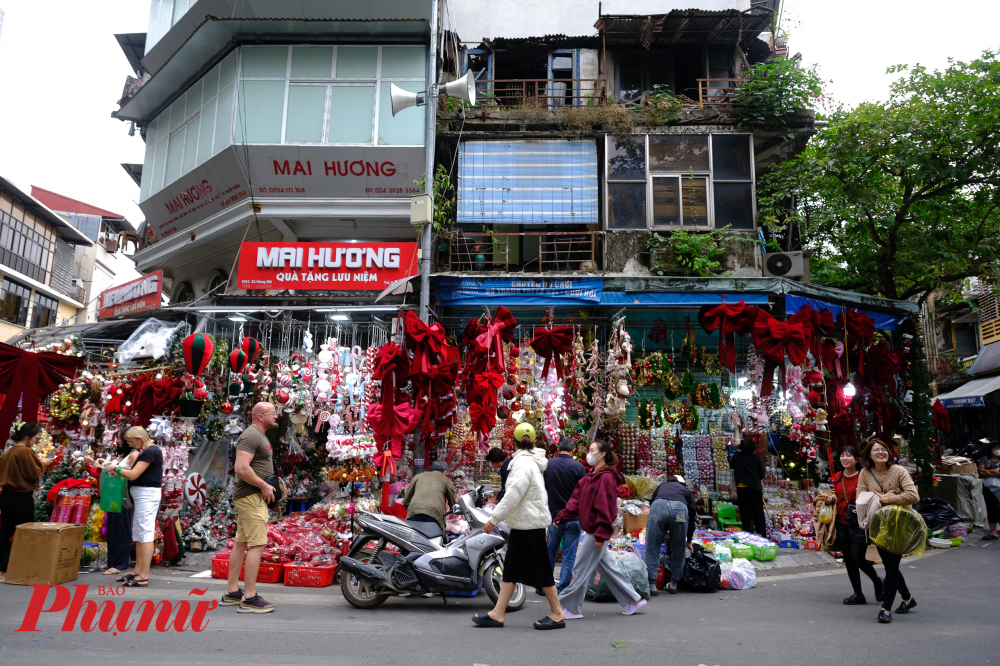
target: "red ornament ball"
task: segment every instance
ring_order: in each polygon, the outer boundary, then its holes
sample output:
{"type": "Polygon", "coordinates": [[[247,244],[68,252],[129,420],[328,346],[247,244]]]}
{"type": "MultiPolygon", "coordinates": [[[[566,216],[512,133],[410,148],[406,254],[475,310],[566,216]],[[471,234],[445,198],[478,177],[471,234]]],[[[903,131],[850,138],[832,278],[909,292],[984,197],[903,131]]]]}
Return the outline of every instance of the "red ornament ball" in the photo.
{"type": "Polygon", "coordinates": [[[234,408],[231,402],[224,402],[220,407],[220,411],[224,414],[231,414],[234,408]]]}
{"type": "Polygon", "coordinates": [[[511,405],[511,409],[514,411],[520,411],[522,408],[520,401],[515,400],[511,405]]]}
{"type": "Polygon", "coordinates": [[[522,382],[522,383],[518,384],[516,388],[518,394],[524,396],[527,392],[528,388],[526,384],[522,382]]]}
{"type": "Polygon", "coordinates": [[[520,351],[519,347],[515,346],[512,346],[509,351],[509,356],[512,357],[517,357],[520,355],[520,351]]]}

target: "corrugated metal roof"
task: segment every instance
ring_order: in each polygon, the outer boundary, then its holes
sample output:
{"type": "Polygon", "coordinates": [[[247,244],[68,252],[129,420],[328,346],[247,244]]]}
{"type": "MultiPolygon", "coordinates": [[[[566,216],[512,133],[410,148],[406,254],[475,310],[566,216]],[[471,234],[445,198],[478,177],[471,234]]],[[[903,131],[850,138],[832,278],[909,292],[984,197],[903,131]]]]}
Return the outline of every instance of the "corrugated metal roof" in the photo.
{"type": "Polygon", "coordinates": [[[553,224],[598,224],[598,165],[595,141],[568,141],[526,140],[522,141],[465,141],[459,147],[457,221],[463,223],[553,224]]]}
{"type": "Polygon", "coordinates": [[[760,7],[743,12],[736,10],[717,10],[677,9],[665,14],[651,15],[602,15],[594,27],[604,32],[605,42],[608,46],[625,44],[649,46],[685,43],[743,43],[755,38],[762,32],[770,29],[773,13],[770,9],[760,7]]]}

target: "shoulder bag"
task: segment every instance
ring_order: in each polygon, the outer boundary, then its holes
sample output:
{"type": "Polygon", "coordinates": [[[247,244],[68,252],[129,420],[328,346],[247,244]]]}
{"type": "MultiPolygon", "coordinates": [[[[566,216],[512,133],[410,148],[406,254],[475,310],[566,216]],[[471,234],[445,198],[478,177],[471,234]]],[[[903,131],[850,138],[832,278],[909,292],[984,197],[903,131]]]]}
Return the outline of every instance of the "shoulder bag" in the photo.
{"type": "Polygon", "coordinates": [[[841,488],[846,506],[846,519],[849,526],[854,527],[859,527],[859,522],[856,503],[853,502],[849,502],[846,492],[846,481],[844,476],[842,474],[841,481],[842,483],[841,488]]]}

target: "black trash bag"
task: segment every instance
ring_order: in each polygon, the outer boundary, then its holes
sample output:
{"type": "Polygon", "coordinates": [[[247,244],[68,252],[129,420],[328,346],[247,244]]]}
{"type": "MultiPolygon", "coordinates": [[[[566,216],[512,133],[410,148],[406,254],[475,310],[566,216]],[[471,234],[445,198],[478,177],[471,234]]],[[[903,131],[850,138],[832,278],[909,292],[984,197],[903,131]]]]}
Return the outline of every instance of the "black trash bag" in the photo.
{"type": "Polygon", "coordinates": [[[715,592],[719,587],[721,580],[721,566],[714,554],[698,544],[693,544],[693,552],[685,561],[683,576],[681,581],[686,588],[694,591],[715,592]]]}
{"type": "Polygon", "coordinates": [[[944,500],[939,498],[928,497],[923,499],[912,507],[923,517],[928,529],[935,531],[947,528],[954,524],[964,522],[961,518],[954,510],[950,504],[944,500]]]}

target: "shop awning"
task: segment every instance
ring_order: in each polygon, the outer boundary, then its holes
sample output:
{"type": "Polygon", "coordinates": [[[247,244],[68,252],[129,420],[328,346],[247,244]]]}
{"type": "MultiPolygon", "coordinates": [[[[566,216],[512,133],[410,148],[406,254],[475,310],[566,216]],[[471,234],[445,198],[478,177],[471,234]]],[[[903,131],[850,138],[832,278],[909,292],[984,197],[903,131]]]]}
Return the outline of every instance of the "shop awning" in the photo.
{"type": "Polygon", "coordinates": [[[993,371],[1000,367],[1000,342],[993,342],[983,347],[980,351],[975,361],[969,371],[972,375],[993,371]]]}
{"type": "Polygon", "coordinates": [[[600,304],[604,281],[600,278],[530,277],[505,278],[449,277],[443,276],[435,278],[435,292],[439,301],[446,306],[462,305],[547,306],[572,305],[595,306],[600,304]]]}
{"type": "MultiPolygon", "coordinates": [[[[785,310],[788,315],[796,313],[805,305],[809,305],[816,310],[829,309],[835,316],[848,306],[835,304],[819,300],[788,294],[785,299],[785,310]]],[[[897,330],[906,317],[898,315],[891,315],[864,309],[857,310],[863,312],[873,319],[876,329],[893,331],[897,330]]]]}
{"type": "Polygon", "coordinates": [[[744,301],[746,305],[769,305],[768,294],[764,293],[708,293],[604,291],[601,295],[600,305],[643,306],[693,306],[716,305],[726,302],[732,304],[744,301]]]}
{"type": "Polygon", "coordinates": [[[940,400],[945,408],[976,407],[985,407],[984,396],[994,391],[1000,390],[1000,376],[973,380],[950,392],[935,398],[940,400]]]}

